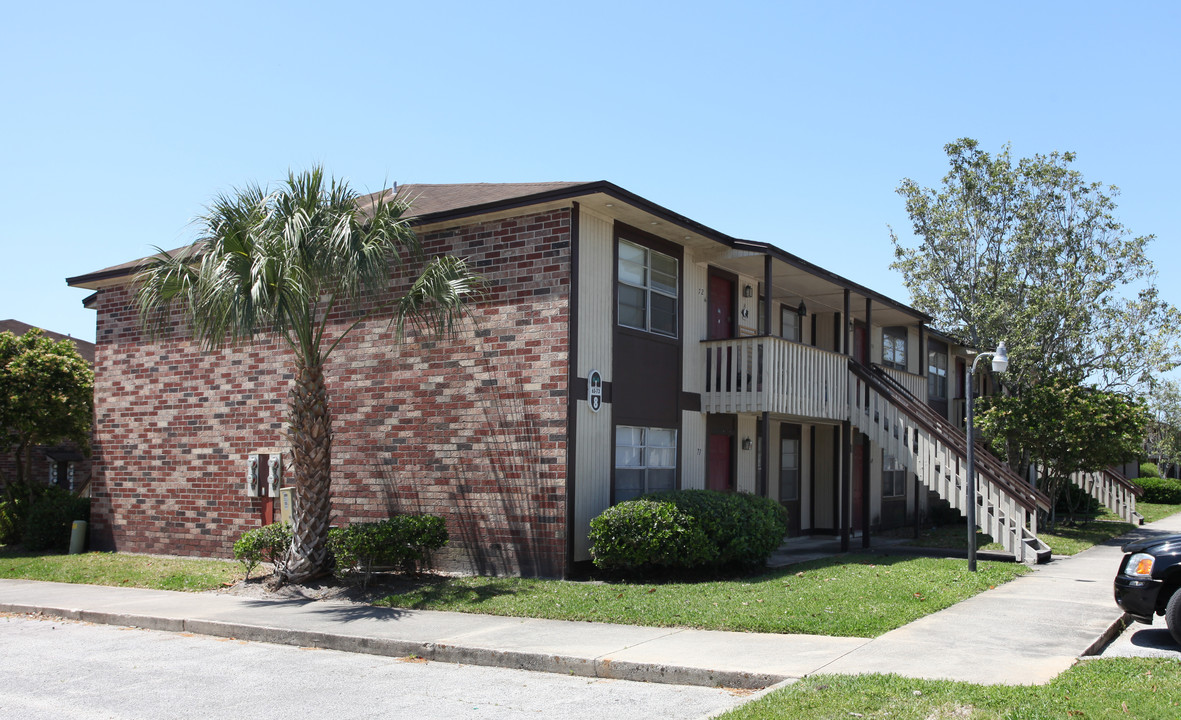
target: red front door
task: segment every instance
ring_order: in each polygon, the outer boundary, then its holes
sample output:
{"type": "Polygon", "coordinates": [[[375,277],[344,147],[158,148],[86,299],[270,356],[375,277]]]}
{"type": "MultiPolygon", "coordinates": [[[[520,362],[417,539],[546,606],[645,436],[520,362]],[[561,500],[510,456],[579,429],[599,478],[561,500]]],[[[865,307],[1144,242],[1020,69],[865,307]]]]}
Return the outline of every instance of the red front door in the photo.
{"type": "Polygon", "coordinates": [[[708,450],[707,489],[726,492],[733,489],[732,478],[732,455],[733,437],[728,435],[710,434],[709,439],[708,450]]]}
{"type": "Polygon", "coordinates": [[[711,274],[709,278],[708,327],[708,339],[728,339],[733,337],[733,331],[734,283],[729,279],[711,274]]]}
{"type": "Polygon", "coordinates": [[[866,328],[863,324],[858,324],[854,326],[854,351],[853,356],[856,361],[864,365],[869,365],[869,357],[866,328]]]}

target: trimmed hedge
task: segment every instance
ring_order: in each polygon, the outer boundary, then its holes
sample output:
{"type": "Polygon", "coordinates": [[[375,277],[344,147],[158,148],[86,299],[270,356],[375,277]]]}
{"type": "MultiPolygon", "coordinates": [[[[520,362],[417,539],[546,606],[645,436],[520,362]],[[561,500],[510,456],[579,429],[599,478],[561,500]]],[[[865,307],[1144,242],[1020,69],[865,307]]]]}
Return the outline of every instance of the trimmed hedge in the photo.
{"type": "Polygon", "coordinates": [[[425,559],[427,552],[441,548],[450,540],[443,519],[433,515],[398,515],[379,522],[354,523],[342,528],[331,528],[328,539],[329,548],[335,557],[337,572],[344,575],[362,573],[366,585],[375,566],[402,566],[414,569],[419,561],[425,559]]]}
{"type": "Polygon", "coordinates": [[[1140,464],[1139,469],[1139,474],[1141,478],[1160,478],[1161,476],[1158,466],[1150,462],[1140,464]]]}
{"type": "Polygon", "coordinates": [[[787,511],[775,501],[743,493],[725,493],[707,490],[680,490],[659,493],[616,505],[592,520],[590,536],[592,558],[597,567],[606,569],[631,571],[646,568],[717,568],[729,565],[755,565],[763,563],[780,544],[788,531],[787,511]]]}
{"type": "Polygon", "coordinates": [[[589,536],[592,557],[596,566],[607,570],[630,571],[645,567],[686,568],[711,562],[717,555],[717,549],[706,537],[700,523],[670,502],[660,502],[649,499],[640,499],[621,503],[609,508],[591,521],[589,536]]]}
{"type": "Polygon", "coordinates": [[[1181,504],[1181,480],[1164,478],[1142,477],[1134,481],[1144,489],[1144,495],[1139,499],[1143,502],[1162,504],[1181,504]]]}

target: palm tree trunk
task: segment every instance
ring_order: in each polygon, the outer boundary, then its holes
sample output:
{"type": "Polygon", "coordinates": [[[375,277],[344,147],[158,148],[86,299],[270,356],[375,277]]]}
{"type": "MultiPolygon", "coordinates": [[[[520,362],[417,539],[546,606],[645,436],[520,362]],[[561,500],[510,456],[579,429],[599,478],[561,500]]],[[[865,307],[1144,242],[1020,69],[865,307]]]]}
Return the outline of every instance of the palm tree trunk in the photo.
{"type": "Polygon", "coordinates": [[[283,581],[297,583],[325,574],[330,571],[327,538],[331,516],[331,454],[332,432],[323,367],[320,362],[297,359],[296,376],[291,393],[291,419],[288,434],[293,453],[295,484],[292,545],[282,575],[283,581]]]}

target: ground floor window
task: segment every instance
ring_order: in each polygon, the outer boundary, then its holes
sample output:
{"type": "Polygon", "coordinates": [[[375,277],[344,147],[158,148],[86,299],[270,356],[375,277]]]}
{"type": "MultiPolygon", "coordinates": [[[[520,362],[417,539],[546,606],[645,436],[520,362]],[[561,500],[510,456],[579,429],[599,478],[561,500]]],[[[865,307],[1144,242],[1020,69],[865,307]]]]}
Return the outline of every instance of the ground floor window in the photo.
{"type": "Polygon", "coordinates": [[[896,457],[883,453],[882,478],[882,498],[897,498],[905,496],[905,470],[896,457]]]}
{"type": "Polygon", "coordinates": [[[676,489],[677,430],[673,429],[626,426],[616,426],[615,482],[613,500],[617,503],[633,499],[648,493],[676,489]]]}

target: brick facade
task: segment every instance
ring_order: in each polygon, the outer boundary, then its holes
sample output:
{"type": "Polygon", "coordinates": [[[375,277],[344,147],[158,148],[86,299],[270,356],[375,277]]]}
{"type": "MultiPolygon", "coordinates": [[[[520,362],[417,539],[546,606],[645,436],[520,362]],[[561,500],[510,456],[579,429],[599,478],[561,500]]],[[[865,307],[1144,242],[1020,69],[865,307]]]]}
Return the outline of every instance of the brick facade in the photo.
{"type": "MultiPolygon", "coordinates": [[[[387,319],[371,319],[354,329],[328,361],[328,384],[333,414],[333,524],[386,517],[392,512],[427,512],[445,517],[452,542],[434,558],[438,566],[494,574],[560,575],[566,570],[566,465],[571,256],[571,211],[564,209],[445,229],[421,235],[427,252],[464,256],[489,281],[490,293],[472,308],[472,322],[453,338],[436,342],[412,336],[399,346],[387,319]]],[[[263,500],[245,496],[247,453],[283,447],[291,366],[289,351],[274,339],[212,352],[203,351],[181,332],[157,341],[141,334],[127,286],[100,288],[94,307],[98,313],[92,538],[94,546],[127,551],[227,557],[240,532],[261,524],[263,500]]],[[[337,330],[352,320],[334,317],[337,330]]]]}

